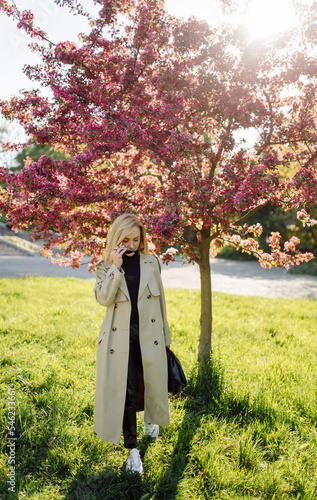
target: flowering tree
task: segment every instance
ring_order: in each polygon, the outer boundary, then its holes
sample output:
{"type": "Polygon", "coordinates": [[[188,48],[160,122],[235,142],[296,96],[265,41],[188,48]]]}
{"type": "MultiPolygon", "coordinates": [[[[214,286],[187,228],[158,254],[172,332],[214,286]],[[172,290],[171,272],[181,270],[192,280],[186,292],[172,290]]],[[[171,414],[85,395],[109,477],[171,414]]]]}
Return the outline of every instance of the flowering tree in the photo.
{"type": "MultiPolygon", "coordinates": [[[[45,255],[55,259],[51,249],[55,244],[63,248],[64,263],[77,267],[85,254],[92,254],[92,266],[102,254],[109,226],[114,216],[129,211],[139,215],[147,227],[155,252],[167,245],[171,248],[162,256],[164,260],[174,259],[176,243],[184,257],[199,264],[201,279],[201,329],[198,353],[201,368],[211,349],[211,283],[209,258],[229,243],[257,256],[264,267],[293,265],[312,258],[311,254],[301,254],[296,247],[299,240],[293,236],[281,249],[279,232],[270,237],[271,253],[262,252],[255,238],[262,232],[259,224],[248,225],[247,220],[266,204],[272,203],[285,209],[296,208],[303,224],[314,224],[306,209],[316,201],[316,61],[314,57],[314,34],[299,28],[277,38],[259,42],[253,42],[241,28],[225,24],[214,27],[193,18],[186,20],[173,18],[165,12],[161,0],[95,0],[100,6],[99,18],[91,21],[91,33],[81,36],[78,46],[66,41],[54,45],[42,30],[35,26],[32,14],[27,11],[20,12],[6,0],[0,0],[1,10],[16,18],[19,26],[36,39],[31,48],[41,55],[44,64],[35,67],[25,66],[25,72],[33,80],[50,89],[52,97],[43,97],[38,90],[28,91],[0,105],[5,118],[19,120],[29,137],[38,144],[48,144],[68,155],[68,160],[52,160],[43,155],[36,163],[29,159],[20,173],[10,174],[3,168],[0,179],[7,187],[0,193],[0,207],[19,229],[34,228],[35,239],[41,234],[46,240],[45,255]],[[246,132],[257,131],[253,147],[246,147],[246,132]],[[291,168],[292,175],[280,175],[281,169],[291,168]]],[[[57,4],[66,4],[73,10],[87,16],[73,0],[56,0],[57,4]]]]}

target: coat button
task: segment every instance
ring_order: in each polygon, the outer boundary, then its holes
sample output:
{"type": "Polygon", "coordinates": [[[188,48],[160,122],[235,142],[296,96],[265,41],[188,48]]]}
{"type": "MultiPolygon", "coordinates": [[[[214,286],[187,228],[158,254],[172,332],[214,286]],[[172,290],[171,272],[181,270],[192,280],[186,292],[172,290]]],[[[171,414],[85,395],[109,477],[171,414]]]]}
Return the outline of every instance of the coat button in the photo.
{"type": "Polygon", "coordinates": [[[116,305],[115,303],[114,308],[117,308],[117,304],[116,305]]]}
{"type": "Polygon", "coordinates": [[[155,318],[152,318],[151,321],[153,324],[155,322],[155,318]]]}
{"type": "Polygon", "coordinates": [[[113,326],[112,331],[116,331],[117,329],[118,328],[114,327],[113,326]]]}
{"type": "Polygon", "coordinates": [[[153,342],[155,343],[153,344],[158,345],[158,341],[157,340],[153,342]]]}
{"type": "Polygon", "coordinates": [[[149,295],[148,294],[147,299],[151,299],[151,295],[149,295]]]}
{"type": "Polygon", "coordinates": [[[115,352],[114,349],[110,349],[110,354],[113,354],[115,352]]]}

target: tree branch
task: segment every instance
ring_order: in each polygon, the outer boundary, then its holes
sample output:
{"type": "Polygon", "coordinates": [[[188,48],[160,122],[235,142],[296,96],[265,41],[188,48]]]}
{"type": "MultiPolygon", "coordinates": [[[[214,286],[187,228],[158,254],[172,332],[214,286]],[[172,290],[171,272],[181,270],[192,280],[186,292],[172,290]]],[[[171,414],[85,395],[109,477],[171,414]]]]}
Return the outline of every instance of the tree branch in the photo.
{"type": "MultiPolygon", "coordinates": [[[[57,47],[58,45],[47,38],[42,34],[41,33],[37,33],[32,25],[22,20],[19,14],[19,11],[14,0],[12,0],[13,5],[15,9],[13,16],[16,20],[31,31],[38,37],[47,42],[53,47],[57,47]]],[[[94,80],[95,76],[90,69],[84,62],[80,61],[80,63],[76,65],[74,65],[75,68],[81,66],[88,71],[90,77],[94,80]]]]}
{"type": "Polygon", "coordinates": [[[36,33],[31,25],[22,20],[19,14],[19,11],[16,4],[14,0],[11,0],[15,10],[13,16],[16,20],[24,26],[28,28],[29,28],[30,31],[34,32],[34,34],[47,42],[51,45],[56,47],[58,45],[53,42],[40,33],[36,33]]]}
{"type": "Polygon", "coordinates": [[[258,211],[263,207],[269,204],[269,201],[268,201],[263,204],[258,206],[251,210],[245,215],[236,221],[234,221],[235,225],[239,225],[246,221],[251,215],[252,215],[258,211]]]}

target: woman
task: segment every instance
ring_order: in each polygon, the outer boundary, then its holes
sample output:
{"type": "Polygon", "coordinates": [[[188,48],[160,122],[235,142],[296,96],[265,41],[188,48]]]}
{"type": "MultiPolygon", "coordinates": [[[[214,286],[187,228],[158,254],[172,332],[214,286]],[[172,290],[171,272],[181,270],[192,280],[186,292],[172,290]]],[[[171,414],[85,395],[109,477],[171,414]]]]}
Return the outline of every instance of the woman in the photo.
{"type": "Polygon", "coordinates": [[[124,446],[130,450],[127,462],[127,470],[143,472],[142,464],[137,445],[136,411],[144,411],[144,426],[145,434],[157,438],[160,425],[169,425],[166,348],[172,342],[166,316],[166,306],[158,259],[149,253],[144,227],[138,218],[131,214],[125,214],[116,218],[109,230],[104,258],[97,263],[95,292],[96,300],[102,305],[107,307],[106,314],[100,330],[97,348],[97,370],[95,404],[95,431],[101,438],[118,445],[123,427],[124,446]]]}

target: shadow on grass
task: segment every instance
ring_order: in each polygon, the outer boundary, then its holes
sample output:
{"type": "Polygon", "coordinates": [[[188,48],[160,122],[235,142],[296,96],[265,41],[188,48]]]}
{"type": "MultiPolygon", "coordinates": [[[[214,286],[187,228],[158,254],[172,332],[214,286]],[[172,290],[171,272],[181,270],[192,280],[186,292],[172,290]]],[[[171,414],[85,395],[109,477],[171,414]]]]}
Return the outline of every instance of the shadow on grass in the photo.
{"type": "MultiPolygon", "coordinates": [[[[75,476],[71,478],[67,464],[60,463],[60,467],[55,470],[55,477],[68,476],[68,480],[64,483],[63,488],[67,489],[63,498],[67,500],[79,500],[142,499],[171,500],[176,497],[180,482],[186,472],[188,482],[190,478],[186,469],[190,462],[190,454],[193,440],[202,420],[207,414],[243,426],[254,421],[265,421],[268,426],[276,424],[278,417],[265,400],[251,401],[249,395],[239,396],[229,391],[225,384],[223,368],[217,359],[211,358],[201,377],[197,377],[197,373],[193,370],[188,382],[187,395],[183,405],[184,415],[180,426],[177,430],[177,440],[168,465],[157,482],[151,481],[151,474],[142,476],[125,472],[125,464],[116,469],[108,465],[100,471],[92,472],[86,465],[83,469],[79,469],[75,476]]],[[[46,463],[49,454],[48,445],[51,439],[56,437],[56,433],[59,428],[58,413],[49,425],[43,426],[43,436],[37,436],[37,442],[29,454],[24,457],[23,470],[36,473],[37,465],[46,463]],[[54,424],[58,424],[55,430],[54,424]]],[[[48,405],[46,391],[50,390],[56,381],[54,377],[47,380],[44,384],[36,386],[37,398],[36,404],[40,406],[38,416],[45,417],[44,412],[48,405]],[[40,398],[45,395],[45,401],[40,398]]],[[[139,443],[142,458],[146,453],[151,441],[144,437],[139,443]]],[[[25,414],[22,418],[28,420],[33,418],[25,414]]]]}
{"type": "MultiPolygon", "coordinates": [[[[144,496],[149,499],[146,494],[149,485],[147,485],[144,476],[126,471],[125,466],[126,462],[117,470],[110,466],[106,466],[99,473],[91,473],[85,478],[80,471],[76,475],[68,488],[68,492],[63,499],[66,500],[108,500],[121,499],[138,500],[144,496]]],[[[139,441],[139,447],[142,458],[145,454],[152,441],[149,438],[145,437],[139,441]]]]}
{"type": "MultiPolygon", "coordinates": [[[[148,498],[159,500],[173,500],[177,495],[179,484],[190,461],[190,454],[193,440],[202,420],[207,414],[229,422],[233,422],[242,427],[254,421],[266,422],[268,426],[274,426],[278,417],[270,406],[263,400],[251,401],[248,395],[241,397],[236,396],[226,388],[223,369],[219,360],[212,357],[205,367],[203,374],[199,378],[195,372],[190,377],[187,389],[188,396],[184,406],[185,414],[178,432],[178,438],[168,467],[155,488],[154,495],[148,498]]],[[[206,497],[202,494],[200,498],[210,498],[210,489],[206,497]]]]}
{"type": "MultiPolygon", "coordinates": [[[[184,404],[185,413],[181,424],[178,430],[177,442],[174,448],[168,467],[163,473],[159,481],[155,483],[145,473],[143,477],[136,474],[127,473],[124,466],[116,471],[112,468],[108,467],[98,474],[89,474],[88,478],[83,478],[79,473],[69,486],[69,491],[64,500],[78,499],[82,500],[135,499],[141,500],[154,499],[161,500],[166,499],[171,500],[175,498],[179,483],[188,464],[188,458],[191,448],[191,442],[201,424],[201,419],[208,413],[219,413],[219,402],[222,396],[223,386],[223,373],[215,363],[211,363],[205,370],[204,375],[198,379],[196,374],[192,373],[188,380],[187,394],[184,404]]],[[[138,443],[142,459],[152,441],[145,437],[138,443]]]]}
{"type": "Polygon", "coordinates": [[[197,430],[201,425],[202,418],[207,414],[219,414],[219,405],[222,398],[224,383],[223,371],[220,365],[212,359],[206,365],[202,376],[197,377],[197,373],[192,372],[189,378],[186,390],[188,396],[184,404],[185,413],[180,427],[178,431],[178,438],[168,467],[164,474],[155,488],[153,499],[162,500],[164,499],[169,500],[174,499],[177,493],[179,483],[189,462],[189,455],[191,448],[191,444],[197,430]]]}
{"type": "MultiPolygon", "coordinates": [[[[186,481],[190,481],[190,476],[186,470],[190,463],[190,455],[193,440],[201,424],[203,418],[208,415],[244,426],[254,421],[265,421],[268,426],[276,424],[277,414],[263,401],[251,401],[249,396],[237,396],[228,390],[225,383],[223,369],[219,361],[212,358],[206,367],[202,376],[198,378],[194,371],[189,378],[186,397],[183,407],[185,411],[181,424],[177,431],[177,441],[175,445],[168,465],[157,482],[151,481],[151,474],[147,477],[146,470],[144,476],[129,473],[125,471],[125,464],[116,470],[108,466],[100,472],[91,474],[85,477],[79,472],[69,485],[67,493],[63,500],[108,500],[113,499],[172,500],[177,497],[179,485],[186,474],[186,481]]],[[[139,444],[139,448],[143,459],[151,442],[148,438],[143,438],[139,444]]],[[[201,498],[205,498],[203,490],[201,498]]]]}
{"type": "Polygon", "coordinates": [[[120,469],[116,470],[109,466],[106,466],[103,470],[95,474],[90,474],[87,478],[83,478],[79,472],[68,488],[68,493],[65,495],[64,500],[72,500],[76,499],[85,500],[103,500],[124,499],[139,500],[142,495],[143,488],[142,483],[142,477],[137,474],[133,474],[126,472],[124,466],[120,469]]]}

